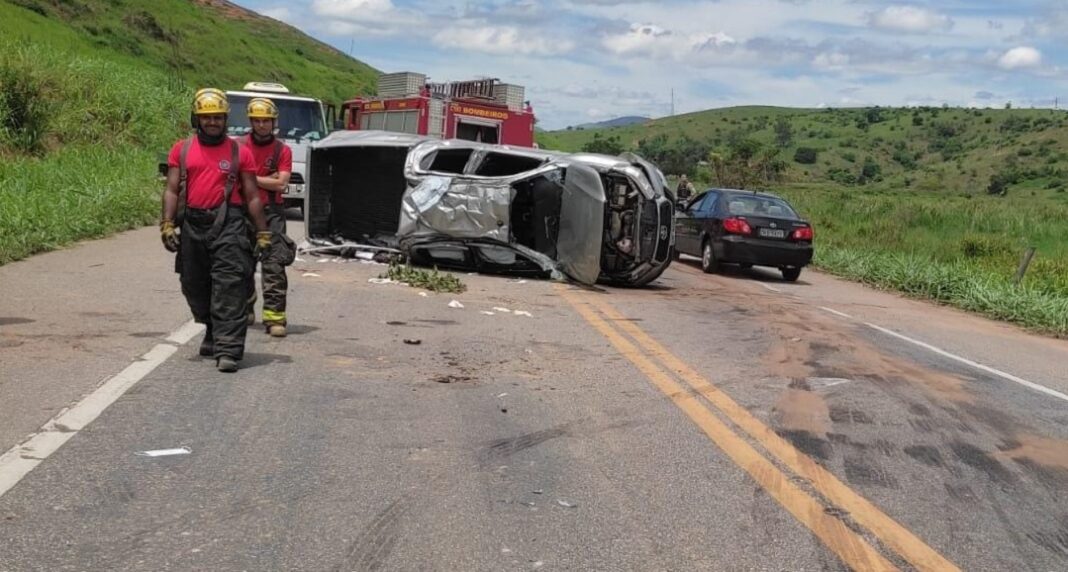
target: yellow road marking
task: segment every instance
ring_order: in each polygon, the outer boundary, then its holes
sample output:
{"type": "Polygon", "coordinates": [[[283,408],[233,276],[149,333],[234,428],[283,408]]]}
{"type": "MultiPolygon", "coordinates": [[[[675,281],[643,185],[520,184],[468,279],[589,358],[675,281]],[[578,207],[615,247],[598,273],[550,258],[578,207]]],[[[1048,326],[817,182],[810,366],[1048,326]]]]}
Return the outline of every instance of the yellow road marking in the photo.
{"type": "Polygon", "coordinates": [[[929,546],[866,499],[848,487],[830,472],[802,453],[684,362],[608,304],[591,296],[589,304],[599,310],[630,336],[651,355],[657,358],[669,371],[673,372],[709,401],[731,421],[741,428],[796,474],[809,480],[817,491],[837,506],[849,512],[853,520],[867,529],[920,571],[959,571],[958,567],[929,546]]]}
{"type": "Polygon", "coordinates": [[[787,476],[715,416],[700,400],[677,383],[642,352],[572,294],[562,290],[562,295],[586,321],[605,337],[620,353],[630,361],[660,390],[666,395],[723,451],[799,521],[807,527],[835,554],[852,569],[862,571],[887,571],[898,570],[894,565],[840,520],[827,514],[822,504],[791,482],[787,476]]]}

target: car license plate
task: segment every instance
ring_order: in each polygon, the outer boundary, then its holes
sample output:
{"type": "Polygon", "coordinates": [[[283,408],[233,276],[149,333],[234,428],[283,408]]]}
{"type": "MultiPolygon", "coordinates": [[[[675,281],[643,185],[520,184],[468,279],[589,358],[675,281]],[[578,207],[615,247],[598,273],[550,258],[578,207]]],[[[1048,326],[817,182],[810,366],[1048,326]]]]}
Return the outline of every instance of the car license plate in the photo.
{"type": "Polygon", "coordinates": [[[761,237],[772,238],[776,238],[780,239],[785,238],[785,230],[780,229],[758,228],[758,235],[761,237]]]}

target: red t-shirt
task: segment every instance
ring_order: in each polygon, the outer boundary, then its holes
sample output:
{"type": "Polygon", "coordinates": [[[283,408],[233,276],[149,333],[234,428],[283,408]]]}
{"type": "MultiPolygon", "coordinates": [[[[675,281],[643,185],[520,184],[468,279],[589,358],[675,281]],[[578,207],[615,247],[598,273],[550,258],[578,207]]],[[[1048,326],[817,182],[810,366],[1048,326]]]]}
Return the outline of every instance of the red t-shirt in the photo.
{"type": "MultiPolygon", "coordinates": [[[[245,136],[237,139],[240,144],[251,151],[255,162],[257,176],[268,176],[283,171],[292,173],[292,151],[289,146],[277,139],[266,145],[258,145],[252,141],[250,136],[245,136]],[[276,142],[281,144],[278,161],[278,165],[270,165],[273,158],[276,142]]],[[[265,205],[270,203],[273,198],[275,204],[284,204],[283,193],[279,192],[272,192],[260,187],[261,200],[265,205]]],[[[237,205],[243,202],[239,196],[237,205]]]]}
{"type": "MultiPolygon", "coordinates": [[[[195,137],[186,158],[187,182],[187,207],[202,209],[216,208],[222,203],[232,155],[232,150],[228,140],[217,146],[203,146],[195,137]]],[[[255,161],[250,151],[245,147],[239,145],[239,171],[243,173],[255,173],[255,161]]],[[[171,149],[168,159],[168,166],[178,168],[184,140],[179,140],[171,149]]],[[[231,195],[231,204],[241,204],[233,199],[241,200],[241,183],[239,175],[231,195]]]]}

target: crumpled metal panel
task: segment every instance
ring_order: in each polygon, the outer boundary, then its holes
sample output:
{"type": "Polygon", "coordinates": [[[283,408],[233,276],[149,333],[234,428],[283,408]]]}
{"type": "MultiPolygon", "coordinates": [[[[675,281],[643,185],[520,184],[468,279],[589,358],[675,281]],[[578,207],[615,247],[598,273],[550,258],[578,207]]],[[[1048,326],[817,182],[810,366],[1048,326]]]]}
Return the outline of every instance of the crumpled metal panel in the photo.
{"type": "Polygon", "coordinates": [[[599,174],[592,168],[576,163],[570,163],[567,167],[561,204],[560,226],[557,242],[557,259],[563,272],[577,281],[587,284],[594,284],[601,272],[600,261],[602,243],[605,206],[605,192],[599,174]]]}
{"type": "Polygon", "coordinates": [[[428,176],[404,194],[397,237],[414,237],[438,235],[445,235],[456,238],[486,238],[509,243],[510,204],[512,191],[509,184],[498,182],[478,182],[442,176],[428,176]]]}

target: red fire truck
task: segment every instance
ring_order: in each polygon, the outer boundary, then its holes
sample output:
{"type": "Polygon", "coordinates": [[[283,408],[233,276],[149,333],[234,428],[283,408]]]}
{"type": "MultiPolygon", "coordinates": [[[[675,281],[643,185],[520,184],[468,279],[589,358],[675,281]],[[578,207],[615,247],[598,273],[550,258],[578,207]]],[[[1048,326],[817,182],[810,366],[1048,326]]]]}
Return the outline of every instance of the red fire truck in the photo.
{"type": "Polygon", "coordinates": [[[426,75],[410,72],[380,75],[377,96],[356,98],[345,102],[342,106],[345,128],[351,130],[381,130],[527,147],[534,146],[534,114],[529,102],[524,100],[524,87],[516,85],[500,83],[498,79],[486,79],[441,83],[428,83],[426,75]]]}

